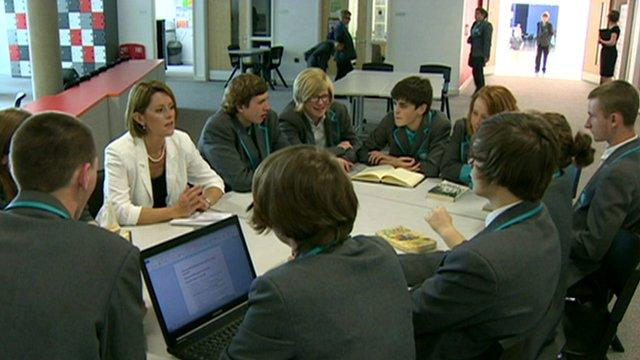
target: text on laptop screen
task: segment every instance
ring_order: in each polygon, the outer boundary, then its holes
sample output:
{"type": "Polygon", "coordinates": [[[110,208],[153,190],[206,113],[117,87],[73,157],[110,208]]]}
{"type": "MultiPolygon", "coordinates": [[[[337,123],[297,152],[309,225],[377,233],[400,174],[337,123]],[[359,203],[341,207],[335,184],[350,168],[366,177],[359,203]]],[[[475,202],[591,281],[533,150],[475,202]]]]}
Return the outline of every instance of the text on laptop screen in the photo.
{"type": "Polygon", "coordinates": [[[168,330],[171,332],[205,315],[215,311],[224,305],[247,294],[253,278],[250,261],[245,251],[239,228],[234,223],[155,255],[144,261],[168,330]]]}

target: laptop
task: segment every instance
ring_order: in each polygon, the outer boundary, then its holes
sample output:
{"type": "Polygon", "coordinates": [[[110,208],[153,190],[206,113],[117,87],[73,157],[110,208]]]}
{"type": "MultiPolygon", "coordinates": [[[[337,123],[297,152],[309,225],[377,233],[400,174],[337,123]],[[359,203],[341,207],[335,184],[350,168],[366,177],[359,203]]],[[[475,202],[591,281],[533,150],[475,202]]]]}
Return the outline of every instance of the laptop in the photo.
{"type": "Polygon", "coordinates": [[[237,216],[234,216],[175,238],[141,252],[141,266],[145,282],[166,343],[168,352],[181,359],[218,358],[220,353],[228,346],[246,312],[249,288],[256,275],[237,216]]]}

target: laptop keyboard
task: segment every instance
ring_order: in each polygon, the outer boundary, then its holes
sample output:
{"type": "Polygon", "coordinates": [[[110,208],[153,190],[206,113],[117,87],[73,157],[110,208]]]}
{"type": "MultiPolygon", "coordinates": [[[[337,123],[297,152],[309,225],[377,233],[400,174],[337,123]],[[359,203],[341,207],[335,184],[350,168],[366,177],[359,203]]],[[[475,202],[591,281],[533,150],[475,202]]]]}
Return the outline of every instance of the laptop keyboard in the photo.
{"type": "Polygon", "coordinates": [[[202,338],[189,346],[182,351],[179,357],[183,359],[217,359],[222,351],[229,345],[237,330],[242,322],[243,318],[241,317],[234,320],[222,328],[205,337],[202,338]]]}

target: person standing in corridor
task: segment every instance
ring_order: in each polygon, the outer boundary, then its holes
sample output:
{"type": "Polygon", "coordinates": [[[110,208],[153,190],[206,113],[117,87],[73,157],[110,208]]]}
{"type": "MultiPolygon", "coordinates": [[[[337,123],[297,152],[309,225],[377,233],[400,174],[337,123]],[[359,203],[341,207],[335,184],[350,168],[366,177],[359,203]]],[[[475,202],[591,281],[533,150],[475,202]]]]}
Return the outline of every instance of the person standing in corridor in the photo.
{"type": "Polygon", "coordinates": [[[542,70],[543,74],[546,73],[546,67],[550,44],[554,33],[553,25],[549,20],[550,14],[546,11],[541,15],[541,20],[537,24],[536,40],[537,42],[537,49],[535,61],[535,73],[538,74],[540,70],[540,63],[542,57],[542,70]]]}
{"type": "Polygon", "coordinates": [[[492,31],[493,29],[491,23],[487,22],[488,12],[484,9],[479,7],[475,11],[475,22],[472,24],[471,33],[467,40],[471,47],[468,64],[474,70],[472,72],[476,88],[474,92],[476,92],[485,85],[484,74],[484,65],[488,62],[490,57],[492,31]]]}

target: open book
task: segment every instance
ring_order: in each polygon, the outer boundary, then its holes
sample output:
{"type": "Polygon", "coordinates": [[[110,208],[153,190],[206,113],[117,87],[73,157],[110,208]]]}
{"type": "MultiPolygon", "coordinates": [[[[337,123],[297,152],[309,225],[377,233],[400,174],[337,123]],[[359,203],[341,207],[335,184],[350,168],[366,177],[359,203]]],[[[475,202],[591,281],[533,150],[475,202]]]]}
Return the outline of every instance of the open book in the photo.
{"type": "Polygon", "coordinates": [[[211,211],[207,211],[205,212],[196,212],[189,217],[185,218],[177,218],[170,221],[170,225],[185,226],[205,226],[225,219],[233,215],[229,213],[223,213],[211,211]]]}
{"type": "Polygon", "coordinates": [[[384,239],[388,242],[395,248],[404,252],[411,253],[427,252],[436,248],[436,241],[422,234],[416,232],[403,226],[399,226],[394,228],[379,230],[376,234],[384,239]]]}
{"type": "Polygon", "coordinates": [[[470,189],[466,186],[444,180],[432,188],[427,192],[427,197],[432,198],[437,200],[441,200],[453,202],[455,201],[466,192],[470,189]]]}
{"type": "Polygon", "coordinates": [[[351,177],[354,180],[373,182],[377,182],[406,187],[414,187],[423,180],[425,176],[423,174],[411,171],[401,168],[395,168],[390,165],[381,165],[377,166],[369,167],[351,177]]]}

